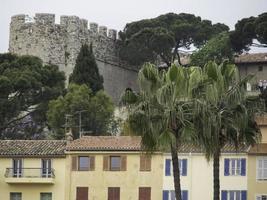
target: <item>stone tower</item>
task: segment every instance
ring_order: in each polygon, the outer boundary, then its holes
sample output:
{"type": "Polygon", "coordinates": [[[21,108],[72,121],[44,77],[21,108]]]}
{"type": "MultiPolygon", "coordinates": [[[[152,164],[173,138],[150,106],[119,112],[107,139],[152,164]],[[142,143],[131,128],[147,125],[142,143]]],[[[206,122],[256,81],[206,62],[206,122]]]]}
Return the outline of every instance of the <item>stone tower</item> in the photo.
{"type": "Polygon", "coordinates": [[[137,75],[137,71],[133,68],[121,62],[118,57],[116,43],[117,35],[117,31],[113,29],[107,29],[107,27],[103,26],[98,27],[98,24],[90,22],[88,30],[88,21],[75,16],[60,16],[60,24],[55,24],[55,15],[51,14],[37,13],[33,19],[31,19],[26,15],[16,15],[11,18],[10,28],[9,51],[19,55],[31,55],[40,57],[44,62],[58,65],[61,71],[65,72],[67,80],[75,65],[75,62],[81,46],[84,43],[93,43],[93,49],[100,73],[104,78],[104,87],[107,93],[112,96],[113,100],[118,103],[120,96],[125,88],[130,88],[137,89],[136,83],[137,75]]]}

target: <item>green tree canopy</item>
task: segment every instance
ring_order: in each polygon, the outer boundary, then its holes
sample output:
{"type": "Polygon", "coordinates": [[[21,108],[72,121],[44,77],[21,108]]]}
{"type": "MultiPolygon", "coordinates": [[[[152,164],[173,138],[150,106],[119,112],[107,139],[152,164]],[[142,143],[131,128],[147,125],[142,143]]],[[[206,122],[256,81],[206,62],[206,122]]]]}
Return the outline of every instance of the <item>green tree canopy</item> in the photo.
{"type": "Polygon", "coordinates": [[[131,90],[126,90],[121,101],[125,102],[130,112],[127,123],[134,132],[142,137],[142,143],[144,147],[151,151],[163,148],[166,150],[171,151],[174,177],[174,185],[176,197],[177,200],[181,200],[181,192],[179,167],[177,151],[181,144],[188,140],[191,136],[195,134],[193,121],[198,112],[197,101],[195,101],[195,97],[199,92],[202,93],[199,87],[202,87],[204,79],[203,78],[201,68],[197,67],[179,67],[172,65],[166,72],[164,71],[159,72],[156,66],[151,64],[145,64],[140,71],[138,77],[140,88],[140,93],[135,95],[131,90]]]}
{"type": "Polygon", "coordinates": [[[81,84],[85,84],[90,88],[92,89],[93,93],[95,93],[100,90],[103,89],[103,78],[99,73],[99,72],[95,58],[93,53],[92,44],[91,44],[89,48],[87,44],[83,44],[78,55],[74,69],[72,74],[70,75],[69,80],[70,83],[75,83],[81,85],[81,84]]]}
{"type": "Polygon", "coordinates": [[[214,61],[218,64],[222,63],[225,59],[232,61],[233,59],[233,52],[230,41],[229,35],[227,32],[223,32],[219,34],[210,39],[202,48],[194,53],[190,56],[190,63],[191,65],[204,67],[204,65],[210,61],[214,61]]]}
{"type": "Polygon", "coordinates": [[[103,90],[98,91],[94,96],[92,91],[88,86],[84,84],[82,85],[70,84],[67,92],[65,96],[60,96],[57,100],[52,100],[49,104],[49,109],[47,115],[49,126],[53,132],[53,137],[57,139],[63,139],[65,136],[65,132],[64,128],[67,126],[72,128],[74,134],[74,138],[78,138],[79,134],[79,111],[81,111],[81,120],[82,130],[86,132],[91,135],[101,135],[110,134],[109,131],[110,125],[113,121],[114,106],[110,97],[105,94],[103,90]],[[66,115],[70,115],[66,122],[66,115]]]}
{"type": "Polygon", "coordinates": [[[267,47],[267,13],[263,13],[258,16],[259,17],[254,17],[244,18],[238,21],[235,26],[235,30],[230,33],[230,37],[233,49],[237,52],[248,51],[250,48],[250,46],[263,47],[267,47]],[[255,39],[261,44],[254,43],[253,39],[255,39]]]}
{"type": "Polygon", "coordinates": [[[23,139],[31,139],[37,133],[43,130],[43,129],[46,124],[46,112],[49,100],[57,98],[62,92],[63,94],[65,77],[63,73],[59,71],[57,66],[53,65],[43,65],[41,59],[33,56],[17,56],[9,53],[7,54],[0,54],[0,130],[0,138],[23,139]]]}
{"type": "Polygon", "coordinates": [[[178,61],[181,65],[179,54],[179,48],[188,48],[192,45],[199,47],[206,43],[211,37],[223,31],[228,31],[229,29],[226,25],[218,23],[213,25],[210,20],[203,20],[195,15],[183,13],[179,14],[169,13],[155,18],[141,20],[136,22],[128,23],[125,27],[123,31],[119,33],[121,39],[119,42],[120,46],[120,50],[119,54],[122,59],[134,65],[140,65],[147,61],[153,62],[157,61],[159,58],[169,66],[174,59],[178,59],[178,61]]]}
{"type": "Polygon", "coordinates": [[[198,98],[200,102],[202,102],[207,105],[205,110],[201,112],[195,124],[198,131],[196,141],[205,149],[207,158],[213,157],[213,170],[214,186],[213,194],[214,192],[213,200],[220,200],[220,157],[222,148],[227,144],[235,145],[236,149],[244,145],[253,145],[258,142],[261,136],[260,132],[255,121],[255,112],[256,112],[259,98],[253,98],[247,95],[245,87],[246,82],[250,80],[250,76],[240,79],[238,70],[235,65],[224,62],[218,66],[215,62],[208,62],[203,69],[203,73],[209,84],[204,85],[204,95],[198,98]]]}

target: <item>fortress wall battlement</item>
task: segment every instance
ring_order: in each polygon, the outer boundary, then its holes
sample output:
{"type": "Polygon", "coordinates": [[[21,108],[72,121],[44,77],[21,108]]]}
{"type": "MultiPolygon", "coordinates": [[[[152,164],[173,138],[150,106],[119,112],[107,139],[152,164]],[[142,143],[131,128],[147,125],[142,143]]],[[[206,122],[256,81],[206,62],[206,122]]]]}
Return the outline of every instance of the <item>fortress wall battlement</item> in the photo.
{"type": "Polygon", "coordinates": [[[94,53],[100,69],[100,73],[104,76],[104,89],[117,101],[121,92],[127,87],[136,88],[136,80],[137,72],[133,67],[121,62],[118,56],[117,35],[117,31],[113,29],[109,29],[105,26],[98,26],[98,24],[93,22],[88,23],[87,19],[83,19],[76,16],[60,16],[60,24],[55,23],[55,14],[37,13],[32,19],[28,15],[22,14],[13,16],[11,19],[10,28],[9,51],[20,55],[32,55],[40,57],[44,62],[58,65],[61,71],[65,72],[67,79],[72,72],[75,65],[77,56],[83,43],[84,44],[92,44],[94,53]],[[118,92],[114,92],[114,88],[118,88],[118,92]]]}

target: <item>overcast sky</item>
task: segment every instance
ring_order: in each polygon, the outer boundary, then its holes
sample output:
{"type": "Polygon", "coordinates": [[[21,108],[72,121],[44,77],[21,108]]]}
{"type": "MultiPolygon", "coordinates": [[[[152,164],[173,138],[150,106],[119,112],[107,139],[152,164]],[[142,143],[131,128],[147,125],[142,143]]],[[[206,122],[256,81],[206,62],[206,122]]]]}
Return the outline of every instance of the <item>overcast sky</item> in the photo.
{"type": "MultiPolygon", "coordinates": [[[[183,12],[190,13],[200,16],[205,19],[208,19],[215,23],[219,22],[227,24],[232,30],[237,20],[245,17],[256,16],[264,12],[267,12],[267,0],[0,0],[0,52],[5,52],[8,50],[9,28],[10,19],[12,15],[21,14],[27,14],[32,16],[36,13],[52,13],[56,14],[56,20],[59,21],[59,15],[75,15],[86,19],[90,22],[96,22],[100,25],[105,25],[109,28],[113,28],[119,30],[123,29],[126,23],[146,18],[152,18],[164,13],[172,12],[179,13],[183,12]]],[[[267,47],[263,51],[267,51],[267,47]]]]}

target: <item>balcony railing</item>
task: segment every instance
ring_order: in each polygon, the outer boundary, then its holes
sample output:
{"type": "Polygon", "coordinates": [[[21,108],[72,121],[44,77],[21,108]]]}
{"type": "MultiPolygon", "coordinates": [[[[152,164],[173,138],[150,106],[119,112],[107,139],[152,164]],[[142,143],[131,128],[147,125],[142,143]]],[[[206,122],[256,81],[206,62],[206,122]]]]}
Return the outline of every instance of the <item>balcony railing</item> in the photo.
{"type": "Polygon", "coordinates": [[[5,177],[8,178],[54,178],[55,176],[54,169],[48,168],[14,168],[7,168],[6,170],[5,177]]]}

